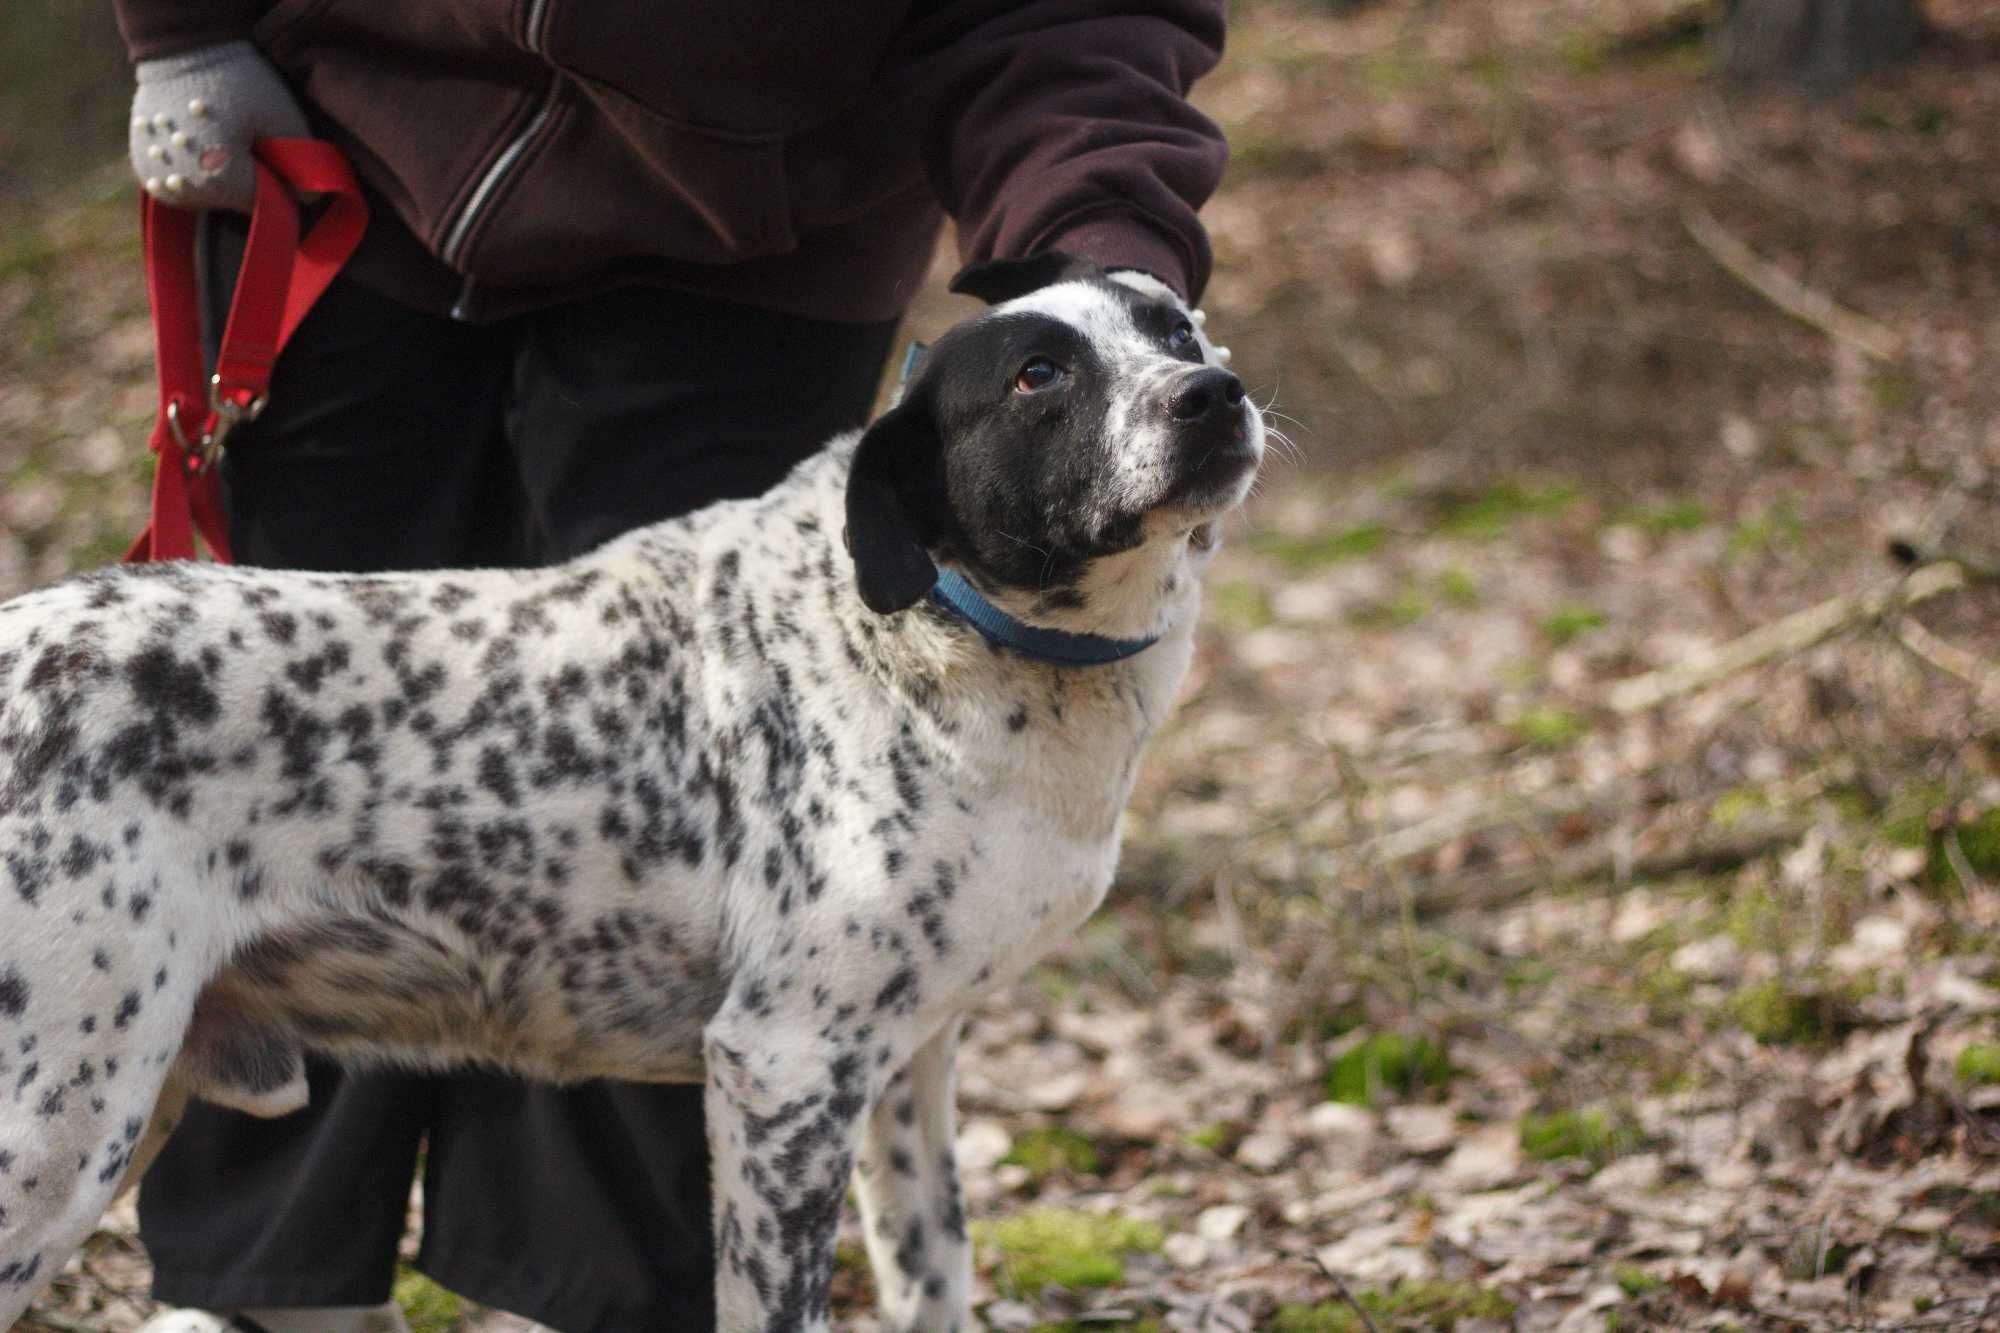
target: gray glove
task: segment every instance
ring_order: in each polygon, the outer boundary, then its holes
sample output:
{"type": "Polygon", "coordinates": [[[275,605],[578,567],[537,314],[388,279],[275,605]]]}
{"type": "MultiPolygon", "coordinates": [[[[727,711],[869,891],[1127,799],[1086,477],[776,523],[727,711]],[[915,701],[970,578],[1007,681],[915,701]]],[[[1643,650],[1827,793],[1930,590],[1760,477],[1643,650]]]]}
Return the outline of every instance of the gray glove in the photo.
{"type": "Polygon", "coordinates": [[[250,210],[255,196],[255,176],[250,149],[254,139],[309,135],[306,119],[280,75],[248,41],[237,40],[138,64],[129,136],[131,166],[147,192],[162,202],[181,207],[250,210]]]}

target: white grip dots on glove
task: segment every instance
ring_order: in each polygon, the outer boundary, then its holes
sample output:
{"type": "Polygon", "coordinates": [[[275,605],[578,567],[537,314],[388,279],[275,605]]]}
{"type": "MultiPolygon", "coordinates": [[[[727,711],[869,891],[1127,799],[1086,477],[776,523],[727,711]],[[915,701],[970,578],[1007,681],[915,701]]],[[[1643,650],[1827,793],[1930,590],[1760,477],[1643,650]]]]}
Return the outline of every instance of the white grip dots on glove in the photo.
{"type": "Polygon", "coordinates": [[[281,76],[249,42],[238,40],[137,64],[129,134],[130,157],[135,175],[150,196],[177,207],[250,211],[255,197],[255,176],[250,149],[254,140],[270,137],[303,137],[310,133],[305,117],[281,76]]]}

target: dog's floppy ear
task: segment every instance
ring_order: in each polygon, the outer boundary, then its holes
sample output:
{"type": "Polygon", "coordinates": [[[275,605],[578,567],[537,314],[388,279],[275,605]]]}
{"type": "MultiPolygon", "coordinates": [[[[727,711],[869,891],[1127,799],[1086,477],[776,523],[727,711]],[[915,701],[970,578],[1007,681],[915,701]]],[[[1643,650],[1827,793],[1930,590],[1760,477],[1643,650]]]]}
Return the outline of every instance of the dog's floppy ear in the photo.
{"type": "Polygon", "coordinates": [[[948,284],[950,292],[972,296],[991,304],[999,304],[1061,281],[1101,276],[1103,271],[1097,263],[1060,251],[1046,251],[1026,258],[989,260],[969,265],[959,271],[948,284]]]}
{"type": "Polygon", "coordinates": [[[925,596],[936,583],[937,570],[924,545],[923,481],[936,465],[940,444],[928,406],[922,397],[908,398],[878,419],[864,434],[854,454],[846,492],[846,542],[863,602],[879,615],[904,611],[925,596]]]}

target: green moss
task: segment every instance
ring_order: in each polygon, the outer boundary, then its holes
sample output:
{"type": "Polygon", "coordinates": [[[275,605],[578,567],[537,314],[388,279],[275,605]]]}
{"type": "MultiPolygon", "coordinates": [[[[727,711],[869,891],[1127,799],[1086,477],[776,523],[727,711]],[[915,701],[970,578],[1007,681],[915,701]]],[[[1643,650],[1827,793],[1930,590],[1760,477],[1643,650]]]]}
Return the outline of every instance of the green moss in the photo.
{"type": "Polygon", "coordinates": [[[1946,789],[1933,785],[1920,785],[1897,795],[1883,812],[1879,828],[1881,838],[1894,845],[1925,850],[1927,857],[1923,882],[1935,888],[1958,889],[1960,880],[1946,846],[1947,837],[1953,838],[1969,869],[1982,878],[2000,875],[2000,808],[1989,809],[1962,819],[1946,789]]]}
{"type": "Polygon", "coordinates": [[[1540,989],[1561,975],[1560,970],[1542,959],[1521,959],[1509,964],[1502,978],[1502,983],[1509,999],[1518,999],[1527,991],[1540,989]]]}
{"type": "Polygon", "coordinates": [[[1696,985],[1692,976],[1664,961],[1639,965],[1636,971],[1636,991],[1647,1008],[1649,1021],[1655,1024],[1668,1023],[1684,1015],[1696,985]]]}
{"type": "Polygon", "coordinates": [[[1846,1026],[1843,999],[1826,990],[1802,985],[1791,985],[1779,977],[1743,988],[1730,1001],[1730,1012],[1742,1028],[1762,1045],[1815,1045],[1834,1039],[1846,1026]]]}
{"type": "Polygon", "coordinates": [[[1648,533],[1657,537],[1674,533],[1696,531],[1711,522],[1711,513],[1701,502],[1691,499],[1677,499],[1636,509],[1628,516],[1629,521],[1648,533]]]}
{"type": "Polygon", "coordinates": [[[1481,600],[1481,591],[1477,580],[1469,571],[1453,565],[1438,574],[1436,584],[1439,597],[1448,604],[1459,607],[1469,607],[1477,605],[1481,600]]]}
{"type": "Polygon", "coordinates": [[[1770,812],[1772,804],[1769,794],[1759,787],[1737,787],[1724,792],[1712,802],[1709,812],[1710,822],[1723,829],[1737,828],[1752,819],[1770,812]]]}
{"type": "Polygon", "coordinates": [[[1377,522],[1353,527],[1307,536],[1297,536],[1269,531],[1253,534],[1249,541],[1250,549],[1274,558],[1293,572],[1303,573],[1375,554],[1387,543],[1388,530],[1377,522]]]}
{"type": "Polygon", "coordinates": [[[1821,799],[1843,820],[1859,823],[1872,819],[1876,811],[1874,800],[1866,790],[1858,786],[1849,784],[1834,784],[1824,790],[1821,799]]]}
{"type": "Polygon", "coordinates": [[[1233,628],[1252,631],[1270,625],[1274,619],[1269,593],[1263,586],[1247,579],[1230,579],[1211,584],[1206,595],[1209,609],[1216,620],[1233,628]]]}
{"type": "Polygon", "coordinates": [[[1633,1265],[1619,1265],[1614,1268],[1612,1274],[1613,1280],[1628,1297],[1638,1297],[1665,1286],[1664,1280],[1633,1265]]]}
{"type": "Polygon", "coordinates": [[[413,1333],[454,1333],[460,1326],[461,1311],[459,1298],[414,1268],[403,1266],[398,1272],[392,1292],[393,1299],[400,1306],[413,1333]]]}
{"type": "Polygon", "coordinates": [[[1602,612],[1586,605],[1570,603],[1558,607],[1540,622],[1542,636],[1554,646],[1563,646],[1587,633],[1603,627],[1607,620],[1602,612]]]}
{"type": "Polygon", "coordinates": [[[1726,548],[1726,556],[1733,559],[1765,554],[1778,549],[1796,546],[1803,537],[1805,525],[1794,507],[1788,504],[1779,504],[1756,516],[1739,521],[1733,530],[1726,548]]]}
{"type": "Polygon", "coordinates": [[[1112,1285],[1124,1279],[1126,1256],[1133,1252],[1152,1252],[1160,1249],[1164,1238],[1158,1225],[1113,1214],[1103,1215],[1056,1208],[1039,1208],[1003,1220],[974,1224],[974,1240],[997,1253],[996,1287],[1010,1296],[1033,1298],[1050,1284],[1074,1288],[1112,1285]]]}
{"type": "Polygon", "coordinates": [[[1366,1327],[1350,1307],[1344,1304],[1322,1303],[1311,1306],[1291,1304],[1282,1306],[1267,1326],[1269,1333],[1353,1333],[1366,1327]]]}
{"type": "Polygon", "coordinates": [[[2000,1084],[2000,1044],[1988,1043],[1971,1043],[1962,1050],[1955,1064],[1955,1071],[1959,1082],[1976,1085],[2000,1084]]]}
{"type": "Polygon", "coordinates": [[[1728,900],[1723,925],[1724,932],[1746,951],[1782,952],[1787,944],[1788,928],[1796,921],[1765,884],[1751,883],[1737,888],[1728,900]]]}
{"type": "Polygon", "coordinates": [[[1362,628],[1377,629],[1402,628],[1420,621],[1428,609],[1428,604],[1421,593],[1413,589],[1406,589],[1386,600],[1372,600],[1364,602],[1352,609],[1347,616],[1348,622],[1362,628]]]}
{"type": "Polygon", "coordinates": [[[1509,722],[1509,729],[1522,743],[1539,748],[1554,749],[1568,745],[1588,732],[1590,724],[1582,715],[1562,708],[1542,706],[1526,709],[1509,722]]]}
{"type": "Polygon", "coordinates": [[[1466,495],[1448,494],[1438,500],[1438,530],[1446,535],[1481,540],[1497,537],[1515,522],[1527,518],[1553,516],[1568,508],[1577,498],[1576,488],[1564,484],[1533,488],[1513,483],[1502,483],[1484,491],[1466,495]]]}
{"type": "MultiPolygon", "coordinates": [[[[1510,1320],[1515,1312],[1515,1303],[1502,1294],[1470,1283],[1441,1280],[1404,1280],[1387,1290],[1363,1290],[1354,1299],[1380,1327],[1429,1329],[1449,1333],[1461,1319],[1510,1320]]],[[[1364,1333],[1369,1325],[1345,1301],[1282,1306],[1265,1328],[1271,1333],[1364,1333]]]]}
{"type": "Polygon", "coordinates": [[[1559,45],[1559,53],[1564,63],[1574,72],[1587,75],[1599,73],[1604,69],[1607,63],[1605,48],[1601,42],[1584,34],[1572,33],[1563,37],[1559,45]]]}
{"type": "Polygon", "coordinates": [[[1524,1153],[1536,1159],[1551,1161],[1566,1158],[1580,1158],[1599,1168],[1618,1156],[1635,1151],[1645,1145],[1644,1135],[1628,1117],[1612,1114],[1595,1107],[1523,1116],[1519,1126],[1519,1142],[1524,1153]]]}
{"type": "Polygon", "coordinates": [[[1436,73],[1435,67],[1417,52],[1403,49],[1379,51],[1366,57],[1362,68],[1363,76],[1376,92],[1393,93],[1426,81],[1436,73]]]}
{"type": "Polygon", "coordinates": [[[1051,1006],[1060,1007],[1076,995],[1079,987],[1078,979],[1067,969],[1057,964],[1044,963],[1037,965],[1029,971],[1029,979],[1044,1002],[1051,1006]]]}
{"type": "Polygon", "coordinates": [[[1444,1048],[1423,1035],[1412,1040],[1398,1033],[1373,1034],[1342,1054],[1324,1078],[1326,1097],[1337,1102],[1364,1106],[1407,1099],[1446,1087],[1454,1073],[1444,1048]]]}
{"type": "Polygon", "coordinates": [[[1955,830],[1961,852],[1970,868],[1982,878],[2000,876],[2000,807],[1986,811],[1958,825],[1955,830]]]}
{"type": "Polygon", "coordinates": [[[1002,1160],[1026,1168],[1033,1178],[1040,1180],[1059,1173],[1093,1175],[1099,1170],[1099,1156],[1095,1146],[1087,1137],[1066,1128],[1039,1128],[1027,1130],[1017,1137],[1011,1150],[1002,1160]]]}
{"type": "Polygon", "coordinates": [[[1888,410],[1901,410],[1909,407],[1916,401],[1918,390],[1916,383],[1908,374],[1900,370],[1886,369],[1878,371],[1870,377],[1869,384],[1870,393],[1878,406],[1888,410]]]}
{"type": "Polygon", "coordinates": [[[1895,793],[1881,813],[1879,831],[1882,838],[1893,845],[1914,848],[1925,848],[1931,845],[1942,809],[1949,804],[1949,793],[1937,784],[1918,784],[1895,793]]]}
{"type": "Polygon", "coordinates": [[[1512,70],[1500,55],[1493,53],[1482,53],[1469,60],[1462,68],[1465,73],[1488,88],[1505,89],[1514,83],[1512,70]]]}
{"type": "Polygon", "coordinates": [[[1227,1121],[1217,1121],[1203,1126],[1187,1135],[1187,1140],[1191,1145],[1225,1156],[1243,1136],[1239,1128],[1227,1121]]]}

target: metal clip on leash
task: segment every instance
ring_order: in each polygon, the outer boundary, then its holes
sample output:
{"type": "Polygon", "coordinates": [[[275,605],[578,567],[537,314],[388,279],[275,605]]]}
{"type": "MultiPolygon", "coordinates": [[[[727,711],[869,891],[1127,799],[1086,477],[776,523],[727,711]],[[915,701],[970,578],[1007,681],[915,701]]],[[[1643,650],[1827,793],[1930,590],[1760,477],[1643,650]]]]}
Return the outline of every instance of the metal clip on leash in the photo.
{"type": "Polygon", "coordinates": [[[270,395],[241,387],[225,393],[220,375],[211,375],[209,382],[209,423],[191,440],[181,420],[179,396],[167,402],[165,414],[168,427],[186,457],[186,468],[191,475],[202,475],[219,464],[225,449],[226,438],[235,425],[256,419],[268,403],[270,395]]]}

